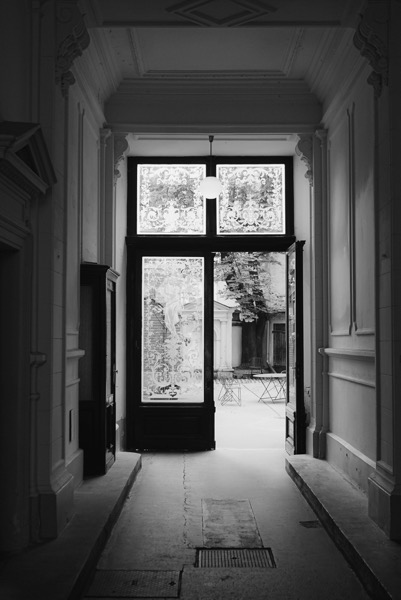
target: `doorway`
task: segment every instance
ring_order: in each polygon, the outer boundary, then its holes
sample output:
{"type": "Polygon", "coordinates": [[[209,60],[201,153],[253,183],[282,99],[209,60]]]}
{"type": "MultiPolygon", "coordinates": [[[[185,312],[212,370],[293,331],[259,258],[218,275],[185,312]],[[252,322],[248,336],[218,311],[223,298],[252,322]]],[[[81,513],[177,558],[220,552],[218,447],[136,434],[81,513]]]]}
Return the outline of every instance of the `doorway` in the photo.
{"type": "Polygon", "coordinates": [[[228,252],[215,254],[214,283],[214,380],[216,439],[216,448],[284,448],[286,389],[286,337],[285,332],[286,310],[286,256],[284,252],[228,252]]]}
{"type": "MultiPolygon", "coordinates": [[[[293,228],[293,196],[292,157],[280,157],[236,159],[232,158],[170,160],[129,158],[128,164],[127,299],[128,324],[127,329],[127,435],[129,447],[136,450],[209,449],[215,448],[214,347],[214,311],[213,282],[214,257],[235,252],[261,256],[266,253],[287,251],[294,243],[293,228]],[[218,199],[203,199],[197,191],[203,176],[215,173],[223,182],[223,192],[218,199]]],[[[267,347],[264,356],[251,356],[261,362],[267,357],[267,347]]]]}

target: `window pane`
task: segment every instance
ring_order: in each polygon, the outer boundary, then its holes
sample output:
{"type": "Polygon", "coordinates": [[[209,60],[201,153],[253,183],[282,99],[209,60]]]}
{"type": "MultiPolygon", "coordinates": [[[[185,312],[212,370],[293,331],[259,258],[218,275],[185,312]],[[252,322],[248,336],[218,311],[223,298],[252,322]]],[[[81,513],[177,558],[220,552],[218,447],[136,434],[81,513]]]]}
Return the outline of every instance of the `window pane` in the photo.
{"type": "Polygon", "coordinates": [[[142,401],[203,402],[204,350],[204,323],[203,306],[204,272],[203,257],[143,257],[142,334],[142,401]]]}
{"type": "Polygon", "coordinates": [[[206,165],[154,164],[138,165],[137,212],[138,217],[137,230],[138,234],[204,234],[206,221],[205,214],[205,201],[198,191],[199,186],[206,173],[206,165]]]}
{"type": "Polygon", "coordinates": [[[217,165],[217,177],[222,181],[223,191],[220,195],[218,202],[218,216],[217,233],[222,234],[285,234],[285,166],[281,164],[250,164],[234,165],[217,165]]]}

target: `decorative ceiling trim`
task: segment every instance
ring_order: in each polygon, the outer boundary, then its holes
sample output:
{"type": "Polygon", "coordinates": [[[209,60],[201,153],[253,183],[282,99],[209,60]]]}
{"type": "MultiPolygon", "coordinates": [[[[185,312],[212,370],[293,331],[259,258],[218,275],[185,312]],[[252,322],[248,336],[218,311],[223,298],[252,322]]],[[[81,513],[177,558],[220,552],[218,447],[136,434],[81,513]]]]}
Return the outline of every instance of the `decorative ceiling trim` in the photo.
{"type": "Polygon", "coordinates": [[[135,70],[139,75],[143,76],[146,70],[144,64],[143,58],[140,47],[141,48],[137,32],[135,28],[128,29],[128,38],[131,55],[135,70]]]}
{"type": "Polygon", "coordinates": [[[114,179],[116,184],[117,179],[121,177],[121,173],[119,169],[120,162],[124,159],[124,155],[129,149],[129,145],[127,139],[127,133],[122,133],[116,132],[113,134],[114,148],[114,179]]]}
{"type": "Polygon", "coordinates": [[[172,13],[200,26],[213,27],[221,27],[240,26],[270,14],[276,12],[277,8],[266,4],[258,0],[186,0],[165,9],[167,13],[172,13]],[[231,11],[227,10],[231,4],[231,11]],[[217,16],[219,12],[220,7],[220,16],[217,16]]]}
{"type": "Polygon", "coordinates": [[[291,41],[288,45],[288,49],[282,69],[283,73],[287,76],[290,71],[298,54],[300,49],[301,49],[304,36],[304,28],[297,28],[294,32],[291,41]]]}
{"type": "Polygon", "coordinates": [[[254,80],[260,80],[284,78],[286,74],[282,71],[274,70],[267,71],[263,70],[199,70],[158,70],[154,69],[143,73],[143,79],[180,79],[197,80],[214,79],[225,80],[229,79],[254,80]]]}
{"type": "Polygon", "coordinates": [[[171,79],[167,78],[136,78],[126,79],[121,83],[115,96],[154,94],[179,95],[188,94],[210,94],[217,95],[233,94],[237,96],[241,94],[272,95],[283,97],[290,95],[311,96],[311,92],[306,82],[298,79],[279,79],[271,77],[259,78],[238,78],[233,76],[225,78],[219,77],[194,80],[187,79],[183,77],[171,79]]]}
{"type": "Polygon", "coordinates": [[[58,45],[56,63],[56,70],[55,75],[56,83],[60,84],[63,97],[67,97],[69,86],[75,84],[75,78],[73,74],[70,70],[76,58],[82,55],[83,51],[89,46],[90,40],[89,34],[86,28],[83,17],[77,5],[77,0],[57,0],[57,41],[58,45]]]}
{"type": "Polygon", "coordinates": [[[362,56],[366,58],[373,69],[372,73],[368,79],[368,83],[373,85],[376,96],[380,96],[383,85],[388,85],[388,74],[389,70],[388,57],[388,23],[389,17],[388,10],[388,3],[380,0],[368,0],[365,12],[361,15],[361,19],[354,36],[354,44],[360,52],[362,56]]]}
{"type": "MultiPolygon", "coordinates": [[[[271,134],[266,133],[249,135],[249,134],[236,134],[227,134],[216,136],[214,136],[214,142],[227,142],[238,141],[245,142],[249,141],[256,142],[274,141],[287,142],[292,140],[295,134],[277,134],[279,133],[271,134]]],[[[141,133],[137,134],[133,133],[129,135],[134,137],[136,141],[200,141],[205,142],[205,137],[203,133],[190,133],[186,134],[180,133],[175,134],[169,133],[165,134],[159,133],[141,133]]]]}
{"type": "Polygon", "coordinates": [[[312,136],[308,134],[299,134],[299,141],[295,148],[296,153],[305,164],[307,168],[305,175],[311,185],[313,185],[313,147],[312,136]]]}

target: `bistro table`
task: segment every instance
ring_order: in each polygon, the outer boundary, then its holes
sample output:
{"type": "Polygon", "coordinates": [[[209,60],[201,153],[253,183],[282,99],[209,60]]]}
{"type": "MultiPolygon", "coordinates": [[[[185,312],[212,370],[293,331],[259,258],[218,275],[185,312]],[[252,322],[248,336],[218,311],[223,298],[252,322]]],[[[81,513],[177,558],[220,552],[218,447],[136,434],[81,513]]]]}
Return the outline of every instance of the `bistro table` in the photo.
{"type": "Polygon", "coordinates": [[[254,374],[252,378],[260,379],[262,383],[264,388],[262,393],[259,398],[258,402],[268,400],[274,401],[280,399],[285,399],[285,395],[286,373],[264,373],[262,374],[254,374]]]}

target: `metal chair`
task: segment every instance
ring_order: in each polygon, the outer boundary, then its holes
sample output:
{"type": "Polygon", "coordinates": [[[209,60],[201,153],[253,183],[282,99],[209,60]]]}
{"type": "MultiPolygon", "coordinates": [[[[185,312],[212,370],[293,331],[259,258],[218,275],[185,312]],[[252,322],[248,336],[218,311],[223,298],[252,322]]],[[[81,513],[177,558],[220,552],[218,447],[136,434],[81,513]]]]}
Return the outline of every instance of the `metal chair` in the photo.
{"type": "Polygon", "coordinates": [[[240,406],[241,406],[241,385],[238,380],[231,377],[226,377],[219,380],[222,385],[219,394],[218,399],[222,405],[229,404],[227,403],[233,402],[240,406]]]}

